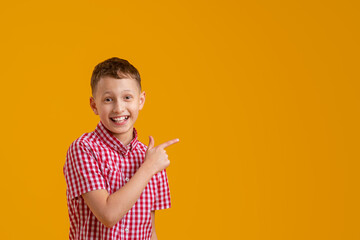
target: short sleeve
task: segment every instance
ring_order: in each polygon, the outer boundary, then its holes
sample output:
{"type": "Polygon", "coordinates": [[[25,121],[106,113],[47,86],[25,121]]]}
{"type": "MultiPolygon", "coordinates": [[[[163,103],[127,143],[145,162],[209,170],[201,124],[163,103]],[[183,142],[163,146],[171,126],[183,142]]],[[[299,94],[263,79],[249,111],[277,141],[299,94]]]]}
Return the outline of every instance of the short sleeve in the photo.
{"type": "Polygon", "coordinates": [[[157,210],[169,208],[171,207],[171,202],[169,185],[167,176],[166,169],[164,169],[164,170],[158,173],[156,177],[157,177],[157,191],[155,199],[155,203],[152,209],[151,208],[152,211],[157,210]]]}
{"type": "Polygon", "coordinates": [[[72,199],[78,197],[82,194],[91,191],[99,189],[106,189],[105,185],[106,186],[104,178],[100,170],[99,163],[96,159],[88,143],[84,140],[76,139],[70,146],[67,152],[65,165],[63,169],[66,182],[67,186],[67,194],[69,199],[72,199]]]}

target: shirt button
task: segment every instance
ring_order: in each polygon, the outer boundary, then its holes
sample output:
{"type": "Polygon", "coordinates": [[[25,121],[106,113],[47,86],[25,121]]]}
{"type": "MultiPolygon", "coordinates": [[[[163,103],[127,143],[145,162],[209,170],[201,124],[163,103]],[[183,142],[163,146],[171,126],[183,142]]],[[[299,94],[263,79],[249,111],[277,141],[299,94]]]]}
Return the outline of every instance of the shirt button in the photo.
{"type": "Polygon", "coordinates": [[[128,182],[129,180],[129,178],[125,178],[125,181],[128,182]]]}
{"type": "Polygon", "coordinates": [[[129,231],[129,229],[127,228],[125,228],[125,232],[128,233],[129,231]]]}

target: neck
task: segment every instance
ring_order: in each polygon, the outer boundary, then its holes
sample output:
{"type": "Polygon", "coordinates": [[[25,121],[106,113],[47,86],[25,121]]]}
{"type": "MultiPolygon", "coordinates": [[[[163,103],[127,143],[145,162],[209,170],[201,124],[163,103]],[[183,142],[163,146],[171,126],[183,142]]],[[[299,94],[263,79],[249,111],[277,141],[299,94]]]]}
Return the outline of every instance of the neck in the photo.
{"type": "Polygon", "coordinates": [[[133,128],[131,128],[131,130],[127,133],[125,133],[121,135],[115,135],[116,138],[125,146],[126,146],[132,141],[134,136],[133,135],[133,128]]]}

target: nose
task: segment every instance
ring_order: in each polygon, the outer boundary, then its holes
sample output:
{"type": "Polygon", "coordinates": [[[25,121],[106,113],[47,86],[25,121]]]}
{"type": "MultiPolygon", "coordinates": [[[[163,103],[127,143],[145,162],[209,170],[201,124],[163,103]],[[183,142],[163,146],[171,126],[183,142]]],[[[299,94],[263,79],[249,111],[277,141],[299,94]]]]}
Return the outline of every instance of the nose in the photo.
{"type": "Polygon", "coordinates": [[[120,101],[116,101],[116,103],[114,105],[113,112],[116,113],[120,113],[124,111],[125,109],[125,105],[124,103],[120,101]]]}

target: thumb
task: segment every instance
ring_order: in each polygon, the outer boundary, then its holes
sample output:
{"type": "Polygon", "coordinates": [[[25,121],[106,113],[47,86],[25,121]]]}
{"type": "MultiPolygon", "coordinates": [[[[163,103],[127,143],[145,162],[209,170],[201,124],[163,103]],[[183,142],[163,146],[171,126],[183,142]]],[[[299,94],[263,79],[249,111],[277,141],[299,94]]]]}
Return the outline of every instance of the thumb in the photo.
{"type": "Polygon", "coordinates": [[[152,136],[149,136],[149,141],[148,150],[153,148],[154,146],[154,140],[152,136]]]}

